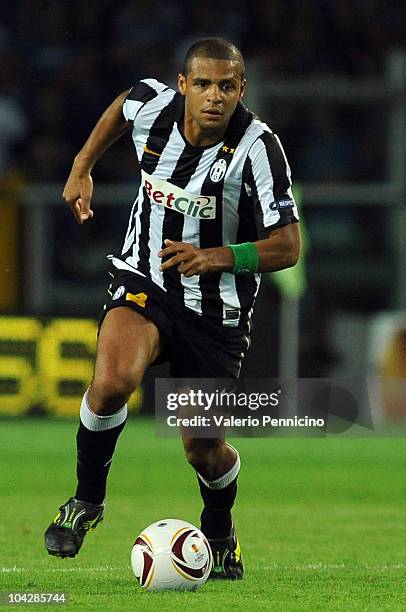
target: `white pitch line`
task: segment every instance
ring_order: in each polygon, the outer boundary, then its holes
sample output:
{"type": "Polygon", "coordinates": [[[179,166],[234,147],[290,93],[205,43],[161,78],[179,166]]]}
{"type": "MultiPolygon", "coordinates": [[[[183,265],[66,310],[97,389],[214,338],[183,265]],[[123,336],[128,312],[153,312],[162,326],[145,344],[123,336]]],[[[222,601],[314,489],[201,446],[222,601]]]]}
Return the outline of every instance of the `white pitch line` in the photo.
{"type": "Polygon", "coordinates": [[[274,565],[268,566],[261,566],[254,569],[260,570],[264,570],[268,571],[277,569],[292,570],[302,571],[305,570],[336,569],[343,569],[346,567],[350,567],[343,564],[327,564],[317,563],[302,565],[291,566],[289,565],[280,565],[275,563],[274,565]]]}
{"type": "MultiPolygon", "coordinates": [[[[88,572],[111,571],[125,571],[131,568],[129,567],[119,567],[103,566],[101,567],[89,567],[91,568],[83,567],[59,568],[45,568],[35,569],[35,572],[72,572],[88,572]]],[[[19,568],[15,566],[11,568],[2,567],[1,570],[2,573],[18,573],[22,572],[33,571],[33,569],[23,568],[19,568]]]]}
{"type": "Polygon", "coordinates": [[[299,565],[295,566],[296,571],[297,570],[306,570],[311,569],[309,570],[328,569],[341,569],[345,568],[345,564],[335,564],[313,563],[309,563],[311,564],[299,565]]]}
{"type": "Polygon", "coordinates": [[[273,565],[267,566],[260,566],[253,569],[268,571],[281,569],[286,570],[295,570],[299,571],[314,570],[314,571],[321,570],[328,570],[332,569],[334,570],[341,569],[358,570],[363,569],[367,570],[380,571],[393,570],[406,569],[406,563],[391,564],[383,565],[375,565],[362,564],[358,565],[338,564],[332,564],[314,563],[302,565],[282,565],[275,563],[273,565]]]}
{"type": "Polygon", "coordinates": [[[48,568],[42,569],[39,571],[48,572],[87,572],[111,571],[119,571],[123,572],[131,568],[128,567],[104,567],[88,568],[82,567],[76,568],[48,568]]]}
{"type": "MultiPolygon", "coordinates": [[[[362,564],[358,565],[338,564],[313,563],[302,565],[282,565],[275,563],[273,565],[267,566],[258,566],[252,569],[262,571],[285,570],[307,571],[330,570],[340,570],[344,569],[351,570],[385,571],[406,570],[406,563],[389,564],[381,565],[372,565],[362,564]]],[[[110,572],[127,572],[131,570],[130,566],[125,566],[115,567],[111,566],[91,567],[49,568],[32,569],[14,566],[9,568],[5,567],[1,567],[1,573],[11,573],[32,572],[61,573],[84,572],[88,573],[105,571],[110,572]]]]}

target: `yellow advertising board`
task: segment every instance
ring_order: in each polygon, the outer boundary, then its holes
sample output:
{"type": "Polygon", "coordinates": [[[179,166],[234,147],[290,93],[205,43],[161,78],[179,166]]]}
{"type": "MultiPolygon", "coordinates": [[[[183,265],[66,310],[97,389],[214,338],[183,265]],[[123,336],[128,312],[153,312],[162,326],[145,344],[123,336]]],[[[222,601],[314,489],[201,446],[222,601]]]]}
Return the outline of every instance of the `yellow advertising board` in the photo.
{"type": "MultiPolygon", "coordinates": [[[[33,411],[58,416],[77,416],[83,394],[88,386],[92,377],[97,335],[97,324],[94,320],[86,319],[60,318],[45,321],[32,317],[22,317],[0,316],[0,414],[9,416],[24,415],[33,411]]],[[[142,389],[133,395],[129,407],[133,411],[139,410],[142,402],[142,389]]]]}

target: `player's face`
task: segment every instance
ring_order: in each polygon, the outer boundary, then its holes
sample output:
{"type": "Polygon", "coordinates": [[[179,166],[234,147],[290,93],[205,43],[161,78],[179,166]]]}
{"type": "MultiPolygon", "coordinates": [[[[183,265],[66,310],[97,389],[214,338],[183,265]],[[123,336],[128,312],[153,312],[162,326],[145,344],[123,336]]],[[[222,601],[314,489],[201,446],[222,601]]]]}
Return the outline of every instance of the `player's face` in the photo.
{"type": "Polygon", "coordinates": [[[180,74],[178,80],[179,92],[185,96],[185,132],[188,126],[194,132],[198,131],[215,134],[223,134],[227,128],[230,119],[236,108],[238,101],[243,97],[245,86],[245,81],[241,76],[241,67],[239,62],[234,61],[195,57],[192,61],[190,71],[187,76],[180,74]]]}

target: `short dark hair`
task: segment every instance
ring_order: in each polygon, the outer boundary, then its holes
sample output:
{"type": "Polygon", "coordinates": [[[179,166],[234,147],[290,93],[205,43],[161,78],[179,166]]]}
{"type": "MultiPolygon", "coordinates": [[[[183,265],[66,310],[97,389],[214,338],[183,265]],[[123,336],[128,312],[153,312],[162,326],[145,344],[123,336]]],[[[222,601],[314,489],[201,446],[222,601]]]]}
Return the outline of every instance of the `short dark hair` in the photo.
{"type": "Polygon", "coordinates": [[[202,57],[216,59],[220,59],[239,62],[241,67],[241,78],[244,78],[245,70],[245,63],[241,52],[234,44],[227,40],[219,37],[212,37],[199,40],[190,47],[187,52],[183,63],[182,74],[185,76],[190,73],[192,60],[196,57],[202,57]]]}

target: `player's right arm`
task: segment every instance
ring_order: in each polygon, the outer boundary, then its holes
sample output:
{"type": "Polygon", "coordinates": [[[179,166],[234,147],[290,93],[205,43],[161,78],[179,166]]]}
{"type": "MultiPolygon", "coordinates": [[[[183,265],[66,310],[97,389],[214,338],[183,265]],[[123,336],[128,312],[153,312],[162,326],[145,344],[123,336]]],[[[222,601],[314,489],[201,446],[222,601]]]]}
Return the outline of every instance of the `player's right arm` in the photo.
{"type": "Polygon", "coordinates": [[[85,144],[76,156],[62,195],[70,207],[77,222],[81,224],[85,221],[93,217],[93,212],[90,206],[93,192],[93,184],[91,172],[96,162],[107,149],[131,127],[123,115],[123,104],[128,95],[130,90],[127,90],[119,95],[104,112],[95,126],[85,144]]]}

